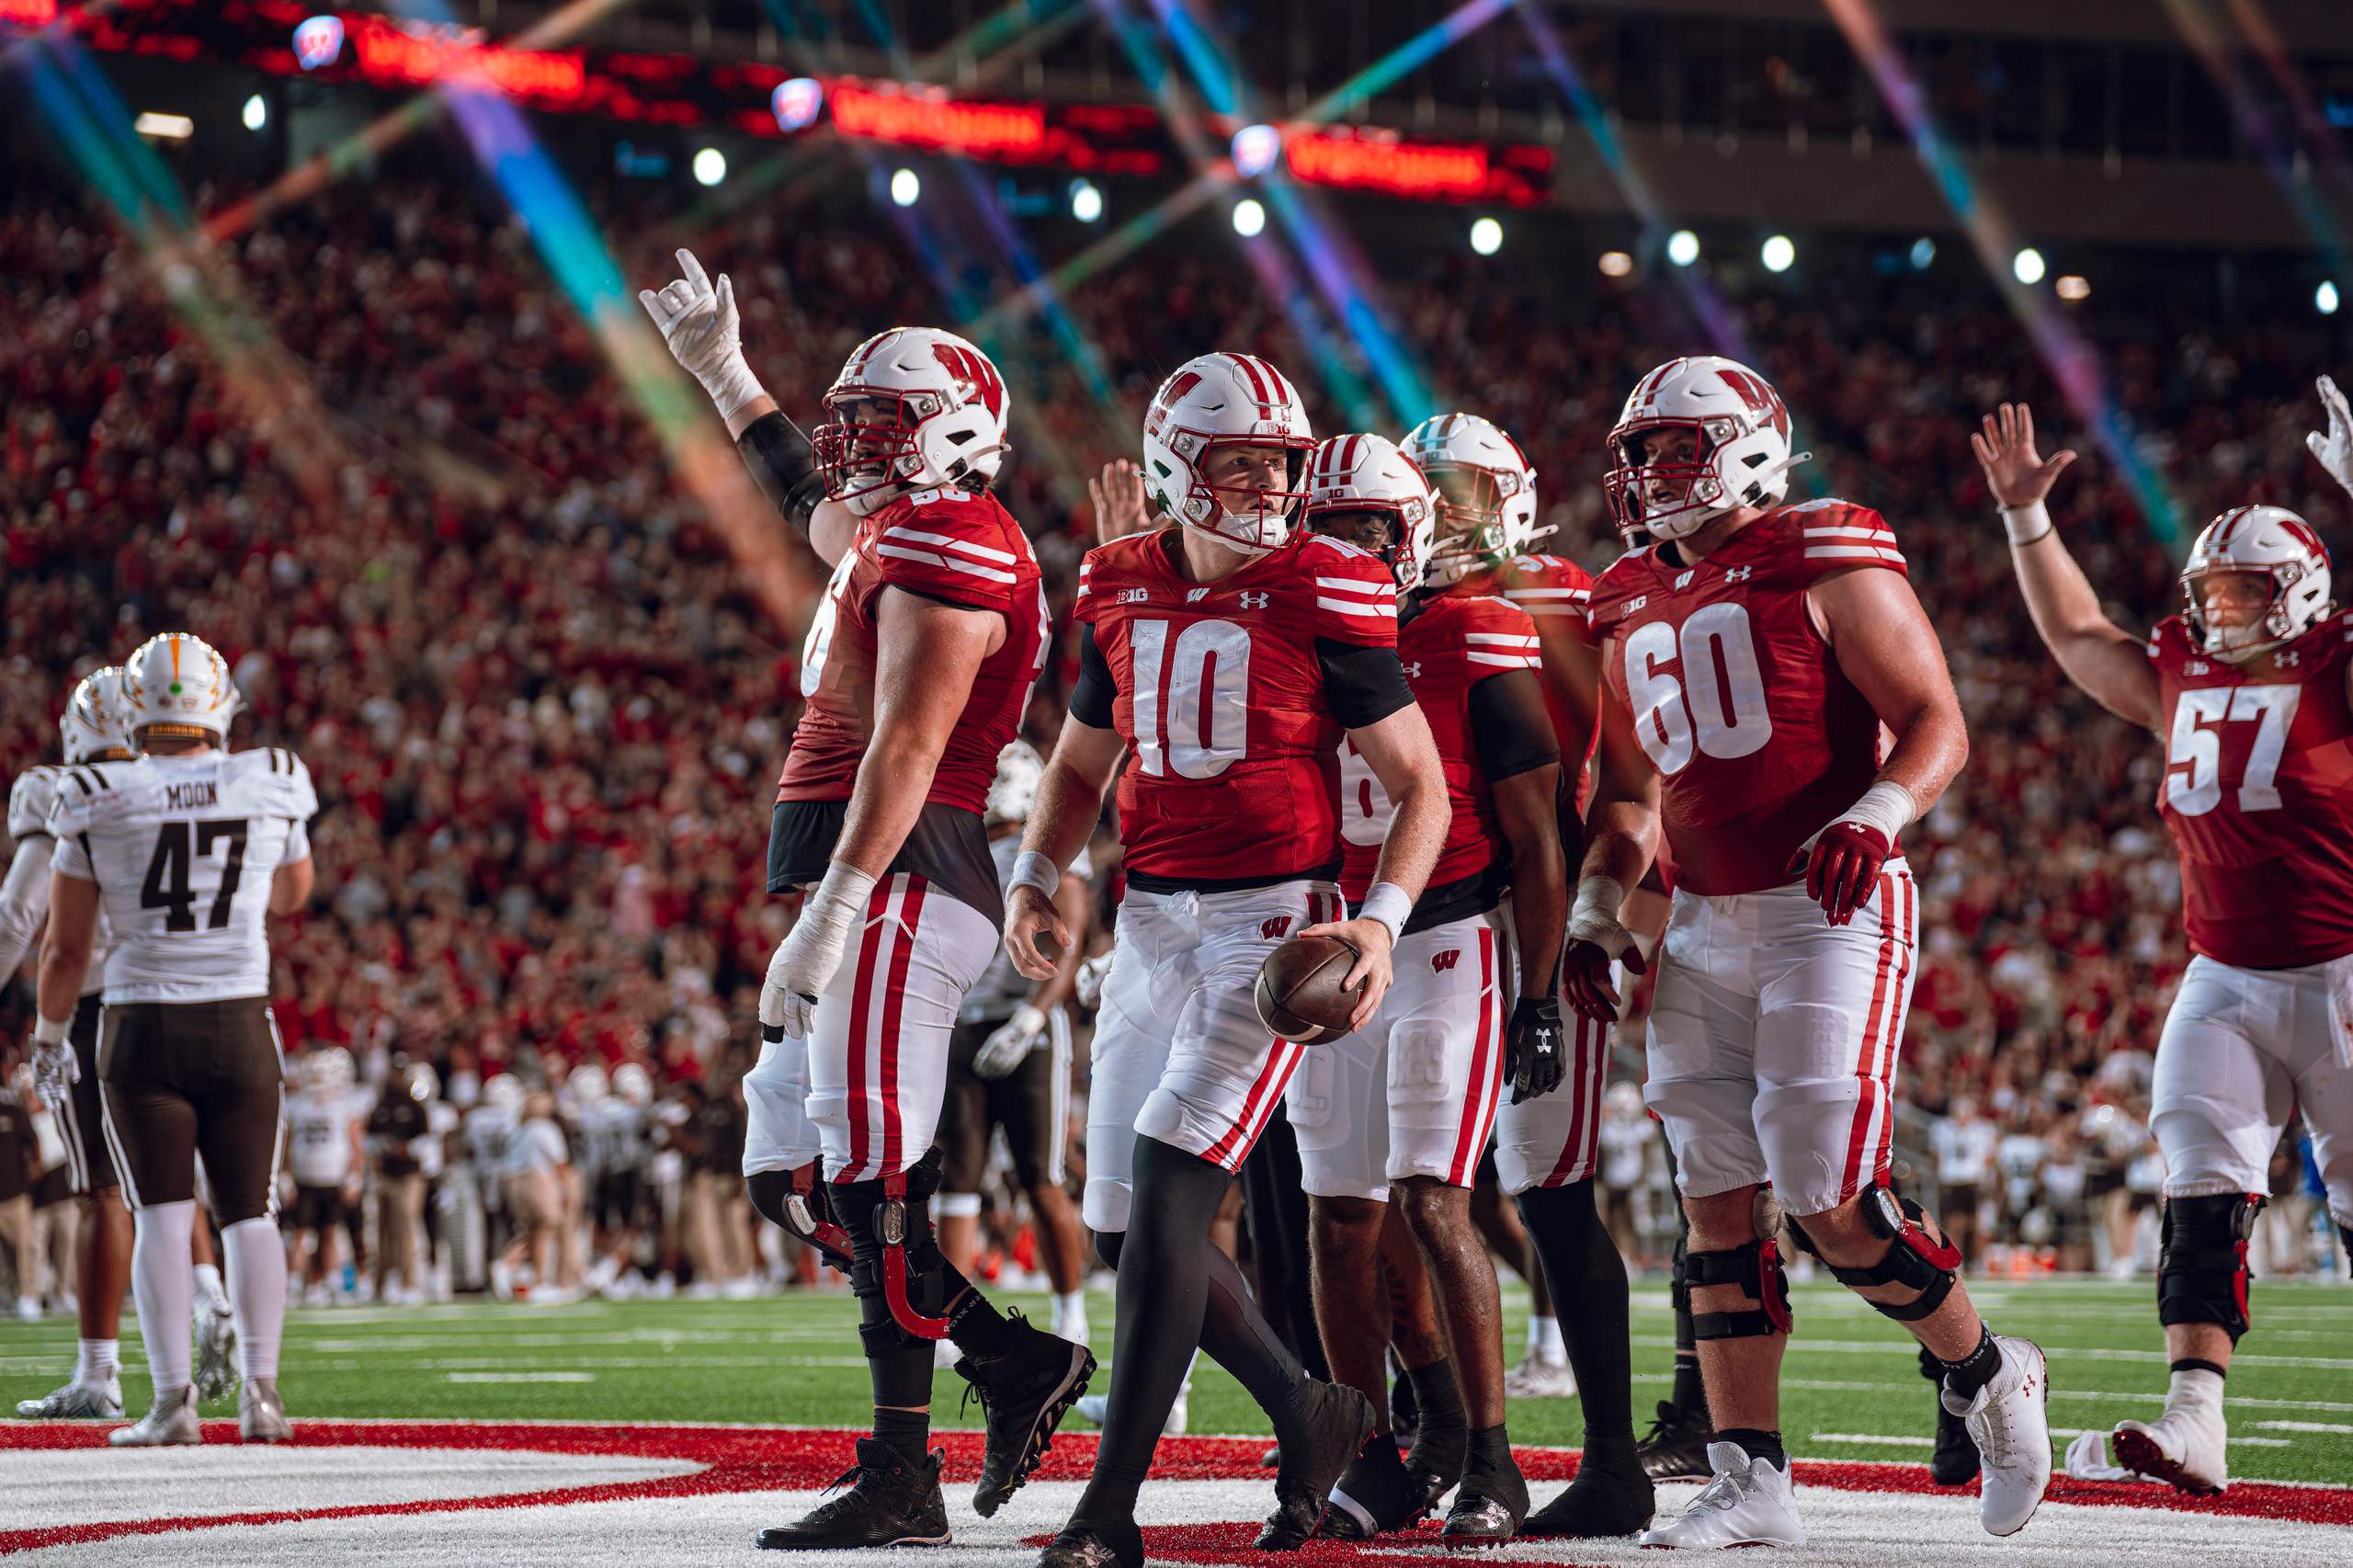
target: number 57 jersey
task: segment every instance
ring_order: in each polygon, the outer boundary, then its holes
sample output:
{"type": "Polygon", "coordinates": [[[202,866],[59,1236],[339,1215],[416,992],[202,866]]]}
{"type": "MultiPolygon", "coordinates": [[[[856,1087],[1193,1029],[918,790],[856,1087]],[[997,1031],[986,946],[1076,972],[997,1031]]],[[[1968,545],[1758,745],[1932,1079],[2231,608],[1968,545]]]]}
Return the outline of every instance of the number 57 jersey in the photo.
{"type": "Polygon", "coordinates": [[[1854,802],[1871,783],[1880,763],[1878,719],[1815,625],[1807,603],[1808,586],[1823,576],[1864,566],[1906,571],[1892,532],[1877,512],[1833,499],[1774,508],[1694,566],[1662,559],[1655,545],[1628,553],[1609,567],[1593,587],[1589,609],[1593,634],[1601,646],[1605,729],[1620,743],[1628,730],[1663,779],[1661,815],[1679,888],[1708,897],[1754,893],[1792,881],[1787,867],[1800,847],[1854,802]]]}
{"type": "Polygon", "coordinates": [[[2163,621],[2152,634],[2148,651],[2160,685],[2160,729],[2168,751],[2157,806],[2180,851],[2186,935],[2194,952],[2234,967],[2268,970],[2313,965],[2353,952],[2353,713],[2347,710],[2347,665],[2353,661],[2353,614],[2334,615],[2268,659],[2242,666],[2202,655],[2180,616],[2163,621]]]}
{"type": "Polygon", "coordinates": [[[216,751],[79,766],[64,770],[48,824],[56,843],[55,870],[97,883],[115,942],[106,960],[106,1004],[218,1001],[267,996],[271,969],[264,921],[277,869],[309,858],[307,822],[319,809],[307,767],[292,751],[269,748],[233,753],[216,751]]]}

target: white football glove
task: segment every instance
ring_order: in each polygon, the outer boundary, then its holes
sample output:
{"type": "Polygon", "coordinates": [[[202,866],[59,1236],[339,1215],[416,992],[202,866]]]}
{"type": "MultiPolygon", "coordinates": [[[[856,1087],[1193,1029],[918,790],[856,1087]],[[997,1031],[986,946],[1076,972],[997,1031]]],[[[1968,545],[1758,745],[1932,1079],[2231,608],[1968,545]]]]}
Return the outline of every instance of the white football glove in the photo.
{"type": "Polygon", "coordinates": [[[2347,399],[2328,375],[2319,376],[2315,384],[2328,419],[2328,431],[2307,433],[2306,443],[2309,450],[2339,484],[2353,494],[2353,412],[2349,412],[2347,399]]]}
{"type": "Polygon", "coordinates": [[[750,369],[741,349],[739,317],[728,275],[722,273],[715,290],[693,253],[681,249],[675,254],[684,275],[659,290],[641,290],[639,298],[661,332],[674,358],[703,386],[724,419],[767,392],[750,369]]]}
{"type": "Polygon", "coordinates": [[[1099,1006],[1103,986],[1116,949],[1106,950],[1083,961],[1074,975],[1074,999],[1081,1007],[1093,1011],[1099,1006]]]}
{"type": "Polygon", "coordinates": [[[807,1039],[811,1031],[817,1002],[837,971],[852,932],[862,928],[866,905],[876,879],[835,860],[830,862],[824,881],[809,893],[797,922],[771,957],[761,995],[758,1016],[763,1026],[781,1029],[789,1037],[807,1039]]]}
{"type": "Polygon", "coordinates": [[[80,1077],[78,1060],[70,1044],[51,1045],[36,1044],[32,1049],[31,1059],[36,1094],[51,1109],[60,1109],[66,1104],[71,1087],[80,1077]]]}
{"type": "Polygon", "coordinates": [[[1046,1014],[1032,1005],[1023,1004],[1008,1021],[988,1035],[975,1055],[972,1067],[975,1075],[985,1080],[1000,1079],[1014,1071],[1048,1036],[1049,1021],[1046,1014]]]}

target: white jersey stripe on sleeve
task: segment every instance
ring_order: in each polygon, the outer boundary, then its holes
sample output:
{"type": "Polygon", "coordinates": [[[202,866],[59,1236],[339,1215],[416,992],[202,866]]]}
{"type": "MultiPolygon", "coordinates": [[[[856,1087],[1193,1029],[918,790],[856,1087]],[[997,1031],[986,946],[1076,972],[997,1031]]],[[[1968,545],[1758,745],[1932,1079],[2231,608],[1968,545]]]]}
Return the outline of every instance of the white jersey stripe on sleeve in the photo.
{"type": "Polygon", "coordinates": [[[1884,528],[1849,527],[1808,527],[1802,531],[1806,540],[1893,540],[1892,530],[1884,528]]]}
{"type": "Polygon", "coordinates": [[[1353,594],[1370,598],[1393,598],[1396,591],[1393,583],[1351,578],[1337,578],[1319,576],[1314,580],[1318,589],[1353,594]]]}
{"type": "Polygon", "coordinates": [[[1505,668],[1540,668],[1541,658],[1536,654],[1468,650],[1463,656],[1469,664],[1505,668]]]}
{"type": "Polygon", "coordinates": [[[1006,572],[932,552],[907,549],[887,543],[877,543],[877,554],[929,564],[969,574],[995,583],[1011,585],[1017,581],[1017,574],[1006,572]]]}
{"type": "Polygon", "coordinates": [[[1831,545],[1827,546],[1809,546],[1803,552],[1807,559],[1845,559],[1880,561],[1902,563],[1904,559],[1899,551],[1890,548],[1859,545],[1831,545]]]}
{"type": "Polygon", "coordinates": [[[1486,644],[1511,647],[1532,648],[1538,646],[1538,639],[1531,635],[1475,632],[1466,633],[1466,642],[1474,644],[1486,644]]]}
{"type": "Polygon", "coordinates": [[[1018,558],[1012,552],[981,545],[958,538],[901,526],[893,526],[885,529],[884,537],[906,540],[919,544],[927,544],[970,555],[977,559],[1003,565],[1012,565],[1018,558]]]}
{"type": "Polygon", "coordinates": [[[1346,600],[1319,596],[1315,602],[1317,608],[1368,619],[1396,619],[1397,612],[1393,606],[1346,600]]]}

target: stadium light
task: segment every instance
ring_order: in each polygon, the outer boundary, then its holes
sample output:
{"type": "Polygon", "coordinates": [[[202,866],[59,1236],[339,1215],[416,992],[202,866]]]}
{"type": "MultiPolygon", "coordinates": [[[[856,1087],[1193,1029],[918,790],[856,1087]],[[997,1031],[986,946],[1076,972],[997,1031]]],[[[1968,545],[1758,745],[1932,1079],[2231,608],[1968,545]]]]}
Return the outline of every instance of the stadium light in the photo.
{"type": "Polygon", "coordinates": [[[2060,300],[2071,302],[2076,302],[2087,298],[2091,290],[2087,279],[2079,275],[2063,275],[2055,280],[2054,291],[2060,300]]]}
{"type": "Polygon", "coordinates": [[[903,166],[895,170],[891,177],[889,187],[890,196],[894,204],[903,208],[913,206],[920,197],[921,180],[912,168],[903,166]]]}
{"type": "Polygon", "coordinates": [[[1760,256],[1762,264],[1768,271],[1778,274],[1787,271],[1794,263],[1796,252],[1793,242],[1785,234],[1776,234],[1768,238],[1761,246],[1760,256]]]}
{"type": "Polygon", "coordinates": [[[1255,237],[1263,231],[1266,220],[1265,210],[1257,199],[1245,199],[1234,205],[1232,220],[1235,233],[1245,238],[1255,237]]]}
{"type": "Polygon", "coordinates": [[[2019,284],[2030,286],[2039,283],[2046,274],[2046,262],[2039,250],[2029,246],[2019,249],[2014,258],[2013,276],[2019,284]]]}
{"type": "Polygon", "coordinates": [[[1685,229],[1675,232],[1666,241],[1665,253],[1670,262],[1677,267],[1688,267],[1696,262],[1700,254],[1700,244],[1697,235],[1691,231],[1685,229]]]}
{"type": "Polygon", "coordinates": [[[1910,264],[1915,270],[1926,270],[1934,261],[1937,252],[1937,246],[1932,239],[1923,236],[1915,240],[1911,246],[1909,256],[1910,264]]]}
{"type": "Polygon", "coordinates": [[[1481,217],[1472,224],[1469,234],[1469,243],[1475,253],[1483,256],[1494,256],[1498,252],[1503,242],[1503,229],[1499,222],[1492,217],[1481,217]]]}
{"type": "Polygon", "coordinates": [[[722,182],[727,171],[727,162],[724,155],[718,148],[705,146],[694,154],[691,164],[692,176],[698,184],[706,187],[717,186],[722,182]]]}
{"type": "Polygon", "coordinates": [[[2337,311],[2340,301],[2338,287],[2331,280],[2325,280],[2318,285],[2314,294],[2314,305],[2318,312],[2325,315],[2334,315],[2337,311]]]}
{"type": "Polygon", "coordinates": [[[1598,259],[1598,268],[1604,276],[1611,278],[1623,278],[1631,272],[1633,265],[1631,256],[1624,251],[1613,250],[1603,253],[1598,259]]]}
{"type": "Polygon", "coordinates": [[[193,134],[193,119],[185,116],[149,111],[141,113],[134,119],[134,129],[139,134],[152,138],[178,141],[187,139],[193,134]]]}
{"type": "Polygon", "coordinates": [[[266,101],[260,94],[256,93],[246,98],[242,110],[242,122],[248,131],[257,132],[264,129],[267,121],[267,108],[266,101]]]}
{"type": "Polygon", "coordinates": [[[1282,142],[1281,132],[1274,125],[1261,123],[1245,126],[1235,132],[1231,142],[1231,154],[1237,177],[1245,179],[1255,178],[1267,171],[1280,153],[1282,142]]]}
{"type": "Polygon", "coordinates": [[[1070,210],[1073,217],[1084,223],[1095,223],[1103,216],[1105,206],[1103,195],[1099,188],[1084,178],[1073,181],[1069,190],[1070,210]]]}

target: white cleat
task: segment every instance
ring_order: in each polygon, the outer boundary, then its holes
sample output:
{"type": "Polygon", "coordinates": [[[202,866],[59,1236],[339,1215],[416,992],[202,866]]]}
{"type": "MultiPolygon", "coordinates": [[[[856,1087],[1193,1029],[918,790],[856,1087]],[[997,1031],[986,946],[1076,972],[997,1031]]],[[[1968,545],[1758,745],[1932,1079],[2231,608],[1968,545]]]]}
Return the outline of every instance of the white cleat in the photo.
{"type": "Polygon", "coordinates": [[[274,1443],[289,1440],[293,1433],[273,1380],[251,1379],[244,1382],[240,1392],[239,1428],[241,1440],[249,1443],[274,1443]]]}
{"type": "MultiPolygon", "coordinates": [[[[1188,1429],[1189,1414],[1188,1409],[1190,1386],[1188,1381],[1179,1391],[1163,1428],[1163,1437],[1183,1436],[1188,1429]]],[[[1073,1408],[1080,1419],[1098,1427],[1105,1426],[1108,1394],[1081,1395],[1073,1408]]]]}
{"type": "Polygon", "coordinates": [[[1753,1459],[1735,1443],[1711,1442],[1707,1448],[1713,1478],[1677,1519],[1644,1530],[1635,1543],[1645,1548],[1707,1550],[1757,1546],[1802,1547],[1806,1538],[1794,1508],[1793,1488],[1788,1473],[1768,1460],[1753,1459]]]}
{"type": "Polygon", "coordinates": [[[2168,1409],[2154,1424],[2126,1420],[2115,1428],[2110,1440],[2119,1465],[2169,1484],[2188,1494],[2201,1495],[2222,1492],[2228,1485],[2226,1457],[2227,1427],[2221,1411],[2194,1407],[2168,1409]]]}
{"type": "Polygon", "coordinates": [[[233,1312],[207,1304],[199,1307],[197,1316],[197,1365],[193,1382],[199,1400],[220,1398],[235,1386],[238,1375],[235,1358],[236,1335],[233,1312]]]}
{"type": "Polygon", "coordinates": [[[30,1419],[63,1419],[85,1418],[120,1420],[123,1415],[121,1390],[119,1379],[110,1379],[103,1385],[72,1381],[40,1399],[19,1401],[16,1406],[17,1416],[30,1419]]]}
{"type": "Polygon", "coordinates": [[[1982,1526],[1996,1538],[2016,1534],[2033,1517],[2048,1488],[2053,1465],[2047,1411],[2048,1380],[2044,1354],[2030,1340],[1997,1335],[1995,1341],[2001,1354],[2002,1368],[1972,1401],[1961,1401],[1948,1389],[1939,1394],[1946,1411],[1963,1418],[1969,1435],[1979,1449],[1982,1463],[1979,1510],[1982,1526]]]}
{"type": "Polygon", "coordinates": [[[1552,1360],[1531,1349],[1506,1377],[1504,1387],[1506,1399],[1553,1398],[1574,1397],[1578,1391],[1573,1371],[1565,1359],[1552,1360]]]}
{"type": "Polygon", "coordinates": [[[179,1391],[168,1403],[160,1398],[138,1423],[108,1433],[108,1444],[119,1448],[172,1446],[192,1446],[201,1443],[201,1434],[192,1389],[179,1391]]]}

